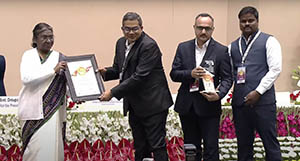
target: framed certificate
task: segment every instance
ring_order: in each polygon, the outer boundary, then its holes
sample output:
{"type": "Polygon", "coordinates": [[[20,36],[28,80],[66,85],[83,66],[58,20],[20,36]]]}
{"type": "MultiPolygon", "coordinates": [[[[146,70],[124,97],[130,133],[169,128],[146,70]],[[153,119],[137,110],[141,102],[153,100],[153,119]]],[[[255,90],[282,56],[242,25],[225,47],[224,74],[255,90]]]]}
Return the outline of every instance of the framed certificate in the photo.
{"type": "Polygon", "coordinates": [[[104,91],[103,79],[102,78],[100,74],[100,72],[95,72],[98,68],[95,56],[94,54],[90,54],[92,55],[71,56],[64,58],[67,63],[67,67],[65,71],[66,79],[67,77],[67,82],[71,96],[72,100],[75,101],[86,101],[98,99],[98,98],[104,91]]]}

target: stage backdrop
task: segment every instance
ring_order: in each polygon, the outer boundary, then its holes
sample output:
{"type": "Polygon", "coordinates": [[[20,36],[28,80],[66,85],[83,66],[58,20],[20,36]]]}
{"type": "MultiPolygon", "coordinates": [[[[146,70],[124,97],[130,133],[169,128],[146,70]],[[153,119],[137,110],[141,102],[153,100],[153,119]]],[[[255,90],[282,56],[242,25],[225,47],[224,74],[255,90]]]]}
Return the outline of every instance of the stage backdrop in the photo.
{"type": "MultiPolygon", "coordinates": [[[[274,35],[280,42],[282,46],[283,56],[283,71],[279,79],[276,83],[276,87],[277,91],[291,91],[296,89],[296,82],[290,78],[291,70],[300,65],[300,23],[299,19],[300,15],[300,1],[292,0],[275,0],[273,1],[263,0],[154,0],[149,1],[143,0],[28,0],[24,1],[20,0],[0,0],[0,53],[6,57],[7,67],[5,78],[5,83],[8,95],[13,96],[17,96],[21,86],[19,71],[19,65],[23,52],[31,47],[32,31],[34,25],[40,22],[47,22],[54,28],[55,40],[54,50],[55,49],[67,55],[95,54],[100,66],[108,66],[112,64],[116,39],[123,35],[120,28],[122,16],[128,11],[136,11],[142,16],[144,23],[144,30],[149,34],[156,39],[163,53],[163,64],[167,75],[169,74],[177,45],[181,42],[194,38],[193,24],[195,16],[202,12],[209,12],[215,19],[215,29],[213,37],[217,40],[226,45],[238,37],[240,34],[237,15],[240,9],[245,6],[250,5],[256,6],[260,13],[259,24],[261,30],[274,35]]],[[[178,84],[172,82],[168,76],[169,83],[172,93],[177,93],[178,84]]],[[[109,83],[105,83],[106,88],[109,89],[118,82],[114,81],[109,83]]]]}

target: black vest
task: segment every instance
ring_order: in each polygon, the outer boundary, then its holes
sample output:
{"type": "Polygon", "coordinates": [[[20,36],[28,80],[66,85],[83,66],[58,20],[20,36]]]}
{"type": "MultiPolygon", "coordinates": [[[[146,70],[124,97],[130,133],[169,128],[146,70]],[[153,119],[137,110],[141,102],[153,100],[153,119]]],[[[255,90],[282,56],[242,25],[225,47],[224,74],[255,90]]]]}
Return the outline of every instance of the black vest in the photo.
{"type": "MultiPolygon", "coordinates": [[[[245,83],[241,84],[236,84],[237,74],[237,69],[242,63],[242,57],[239,50],[239,38],[231,43],[231,54],[233,63],[234,83],[234,89],[232,101],[232,106],[242,106],[244,102],[244,97],[248,94],[253,90],[257,88],[261,80],[266,74],[270,70],[267,63],[266,50],[266,42],[270,35],[261,32],[253,44],[245,60],[244,65],[246,68],[246,79],[245,83]]],[[[274,85],[262,95],[256,105],[272,104],[276,103],[274,85]]],[[[243,48],[245,48],[245,43],[242,43],[243,48]]]]}

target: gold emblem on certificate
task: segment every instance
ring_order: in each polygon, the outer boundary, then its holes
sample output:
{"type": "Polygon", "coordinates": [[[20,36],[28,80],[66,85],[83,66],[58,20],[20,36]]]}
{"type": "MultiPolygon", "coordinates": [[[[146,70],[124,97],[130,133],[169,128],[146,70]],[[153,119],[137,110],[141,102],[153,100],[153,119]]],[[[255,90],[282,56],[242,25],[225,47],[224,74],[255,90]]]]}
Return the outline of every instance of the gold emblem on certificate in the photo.
{"type": "Polygon", "coordinates": [[[67,69],[65,70],[65,74],[67,79],[67,83],[69,87],[71,97],[74,102],[78,101],[82,101],[97,100],[100,95],[104,92],[104,87],[102,78],[99,72],[95,72],[98,68],[95,56],[94,54],[89,54],[91,55],[71,56],[66,57],[67,65],[67,69]]]}
{"type": "Polygon", "coordinates": [[[206,73],[202,78],[203,83],[204,87],[204,91],[202,92],[216,92],[213,79],[213,75],[211,73],[207,72],[206,73]]]}
{"type": "Polygon", "coordinates": [[[83,76],[89,71],[92,66],[87,66],[89,67],[78,67],[78,69],[73,72],[72,76],[76,76],[79,75],[79,76],[83,76]]]}

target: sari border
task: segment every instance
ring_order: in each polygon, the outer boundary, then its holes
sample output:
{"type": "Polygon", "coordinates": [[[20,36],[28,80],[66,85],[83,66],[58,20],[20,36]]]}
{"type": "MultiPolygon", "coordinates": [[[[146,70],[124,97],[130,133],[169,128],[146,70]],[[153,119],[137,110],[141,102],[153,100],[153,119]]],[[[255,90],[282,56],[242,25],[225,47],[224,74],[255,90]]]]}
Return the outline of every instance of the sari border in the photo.
{"type": "Polygon", "coordinates": [[[31,138],[39,128],[43,126],[55,113],[61,106],[62,103],[66,92],[66,79],[64,75],[57,74],[49,86],[47,90],[43,96],[43,109],[44,119],[36,120],[26,120],[26,121],[22,129],[22,140],[23,144],[22,149],[22,156],[24,153],[26,148],[29,143],[31,138]]]}

